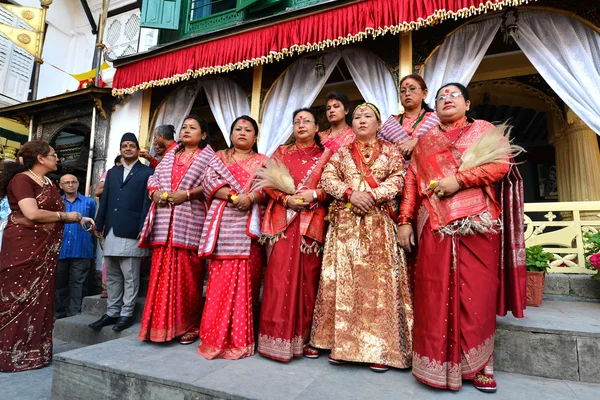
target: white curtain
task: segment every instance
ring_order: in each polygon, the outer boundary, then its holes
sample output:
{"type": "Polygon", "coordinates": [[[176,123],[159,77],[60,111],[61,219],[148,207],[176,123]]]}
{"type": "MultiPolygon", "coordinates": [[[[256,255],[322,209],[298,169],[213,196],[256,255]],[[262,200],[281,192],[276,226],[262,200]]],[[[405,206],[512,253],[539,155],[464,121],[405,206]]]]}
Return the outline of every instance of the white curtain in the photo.
{"type": "Polygon", "coordinates": [[[331,53],[324,54],[324,73],[323,77],[317,77],[315,69],[318,60],[314,58],[303,58],[296,62],[278,81],[271,90],[266,102],[262,118],[260,139],[258,143],[259,152],[269,156],[292,134],[293,126],[292,114],[295,109],[306,107],[310,107],[323,87],[341,57],[339,50],[331,53]]]}
{"type": "Polygon", "coordinates": [[[231,144],[229,135],[231,125],[236,118],[242,115],[250,115],[250,107],[248,99],[246,95],[236,83],[228,79],[219,78],[202,81],[207,96],[210,108],[227,144],[231,144]]]}
{"type": "Polygon", "coordinates": [[[568,106],[593,130],[600,135],[600,34],[590,27],[564,14],[541,11],[519,13],[519,20],[517,24],[519,31],[518,35],[513,35],[516,42],[543,78],[568,106]]]}
{"type": "Polygon", "coordinates": [[[344,60],[356,85],[366,102],[374,103],[379,109],[381,113],[382,121],[385,121],[389,115],[398,113],[398,91],[393,76],[383,61],[366,52],[352,49],[342,51],[344,60]]]}
{"type": "Polygon", "coordinates": [[[501,18],[494,18],[465,26],[447,38],[437,51],[429,60],[425,66],[422,75],[429,89],[426,102],[435,109],[434,97],[438,89],[444,84],[452,82],[457,82],[467,86],[481,62],[501,24],[501,18]]]}
{"type": "Polygon", "coordinates": [[[193,104],[199,92],[202,85],[202,81],[197,81],[185,85],[176,90],[174,93],[171,93],[160,107],[154,125],[152,126],[152,130],[160,125],[172,125],[175,127],[176,137],[176,141],[178,138],[178,134],[185,118],[190,112],[193,104]]]}

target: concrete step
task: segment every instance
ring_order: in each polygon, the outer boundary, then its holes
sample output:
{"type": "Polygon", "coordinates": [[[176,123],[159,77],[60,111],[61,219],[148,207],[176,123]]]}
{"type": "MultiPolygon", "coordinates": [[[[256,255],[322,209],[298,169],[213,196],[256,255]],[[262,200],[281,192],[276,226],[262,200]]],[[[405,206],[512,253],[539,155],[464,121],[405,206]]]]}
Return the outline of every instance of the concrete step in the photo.
{"type": "MultiPolygon", "coordinates": [[[[82,303],[82,310],[81,312],[83,315],[87,315],[100,317],[106,313],[107,307],[107,298],[100,298],[100,295],[84,297],[82,303]]],[[[138,296],[136,302],[136,306],[134,312],[134,316],[137,320],[141,320],[146,299],[145,297],[138,296]]]]}
{"type": "Polygon", "coordinates": [[[525,310],[525,319],[517,319],[510,316],[497,319],[494,366],[498,370],[542,377],[594,383],[600,383],[600,310],[600,303],[595,301],[580,302],[570,301],[552,301],[544,300],[540,308],[530,307],[525,310]]]}
{"type": "MultiPolygon", "coordinates": [[[[52,396],[52,400],[157,399],[269,399],[277,400],[378,399],[403,400],[466,399],[490,399],[489,394],[479,392],[466,380],[460,394],[433,389],[416,381],[408,370],[391,369],[384,374],[372,373],[366,365],[354,364],[335,366],[328,363],[325,353],[318,359],[298,358],[286,364],[267,359],[257,355],[239,360],[207,360],[197,354],[197,345],[183,346],[174,342],[160,344],[141,342],[132,337],[128,337],[60,354],[55,357],[52,396]]],[[[497,399],[518,400],[530,398],[596,400],[600,385],[549,379],[499,372],[495,374],[499,384],[497,399]]]]}
{"type": "Polygon", "coordinates": [[[89,324],[99,319],[99,316],[79,314],[75,316],[56,320],[53,332],[53,338],[60,341],[80,345],[91,345],[104,342],[109,341],[127,336],[133,335],[137,337],[141,326],[140,322],[135,323],[133,326],[121,332],[112,331],[112,326],[108,326],[99,331],[96,331],[88,327],[89,324]]]}
{"type": "Polygon", "coordinates": [[[545,280],[544,294],[553,295],[571,296],[592,299],[600,299],[600,280],[592,280],[591,275],[581,274],[564,274],[554,273],[552,274],[547,274],[545,280]]]}

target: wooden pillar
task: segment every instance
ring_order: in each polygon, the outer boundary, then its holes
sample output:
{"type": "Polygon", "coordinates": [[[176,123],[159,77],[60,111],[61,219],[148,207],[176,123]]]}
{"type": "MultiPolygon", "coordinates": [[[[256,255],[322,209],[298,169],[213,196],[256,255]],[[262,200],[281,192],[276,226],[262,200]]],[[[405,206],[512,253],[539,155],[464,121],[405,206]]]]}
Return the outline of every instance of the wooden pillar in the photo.
{"type": "Polygon", "coordinates": [[[258,123],[260,114],[261,98],[262,79],[263,65],[257,65],[253,67],[253,79],[251,99],[251,117],[254,118],[258,123]]]}
{"type": "Polygon", "coordinates": [[[567,114],[567,121],[563,125],[561,130],[553,135],[551,142],[554,146],[556,152],[557,178],[559,201],[600,201],[600,149],[598,145],[597,134],[593,131],[577,116],[570,109],[567,114]]]}
{"type": "Polygon", "coordinates": [[[412,32],[400,33],[400,47],[399,52],[400,56],[399,65],[399,79],[405,76],[413,73],[413,61],[412,38],[412,32]]]}
{"type": "Polygon", "coordinates": [[[139,136],[138,140],[141,148],[144,148],[148,150],[151,143],[151,136],[149,135],[151,112],[151,108],[152,88],[148,88],[143,91],[142,106],[140,122],[139,136]]]}

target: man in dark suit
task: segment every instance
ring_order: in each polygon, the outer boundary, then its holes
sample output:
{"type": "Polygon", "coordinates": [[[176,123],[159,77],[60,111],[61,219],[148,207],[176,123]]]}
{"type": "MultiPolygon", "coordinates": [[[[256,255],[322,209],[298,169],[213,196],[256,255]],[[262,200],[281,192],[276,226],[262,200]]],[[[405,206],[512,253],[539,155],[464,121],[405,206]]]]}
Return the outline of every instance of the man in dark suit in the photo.
{"type": "Polygon", "coordinates": [[[106,314],[88,327],[98,330],[107,325],[114,325],[112,330],[121,331],[133,325],[133,314],[140,283],[140,263],[146,251],[137,247],[140,233],[150,206],[150,202],[147,192],[147,180],[153,174],[153,170],[139,162],[139,146],[136,136],[132,133],[125,133],[121,139],[120,148],[123,164],[110,169],[107,174],[96,220],[97,236],[104,241],[104,255],[106,267],[106,280],[108,296],[108,305],[106,314]]]}

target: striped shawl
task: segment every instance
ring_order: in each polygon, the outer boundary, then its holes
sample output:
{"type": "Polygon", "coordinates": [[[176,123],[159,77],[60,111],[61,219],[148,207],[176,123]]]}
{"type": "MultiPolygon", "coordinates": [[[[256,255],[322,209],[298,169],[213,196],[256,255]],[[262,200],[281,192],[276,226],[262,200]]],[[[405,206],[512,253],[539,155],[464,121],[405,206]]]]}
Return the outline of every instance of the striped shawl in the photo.
{"type": "MultiPolygon", "coordinates": [[[[172,243],[174,247],[197,250],[200,242],[200,238],[205,217],[205,201],[201,199],[194,199],[175,206],[158,207],[153,203],[145,221],[139,246],[144,247],[166,245],[169,231],[172,227],[172,243]]],[[[216,154],[208,144],[195,158],[178,187],[177,190],[191,190],[201,185],[203,174],[210,160],[216,154]]],[[[171,179],[176,153],[184,147],[180,144],[167,153],[157,167],[154,173],[148,180],[148,186],[149,190],[171,191],[171,179]]]]}
{"type": "MultiPolygon", "coordinates": [[[[239,193],[249,193],[254,177],[253,175],[243,186],[239,183],[219,157],[215,155],[210,162],[203,177],[202,184],[207,198],[210,204],[200,241],[199,253],[200,257],[215,258],[248,258],[250,254],[251,239],[258,239],[260,235],[260,223],[262,211],[256,202],[249,211],[240,211],[227,201],[216,198],[213,196],[221,187],[228,186],[239,193]]],[[[261,157],[261,166],[267,157],[259,154],[254,157],[261,157]]]]}
{"type": "Polygon", "coordinates": [[[428,112],[423,119],[417,126],[413,133],[406,131],[398,121],[397,116],[391,115],[382,126],[378,135],[379,138],[392,143],[402,143],[408,140],[414,139],[418,139],[427,131],[439,123],[439,119],[435,112],[428,112]]]}

